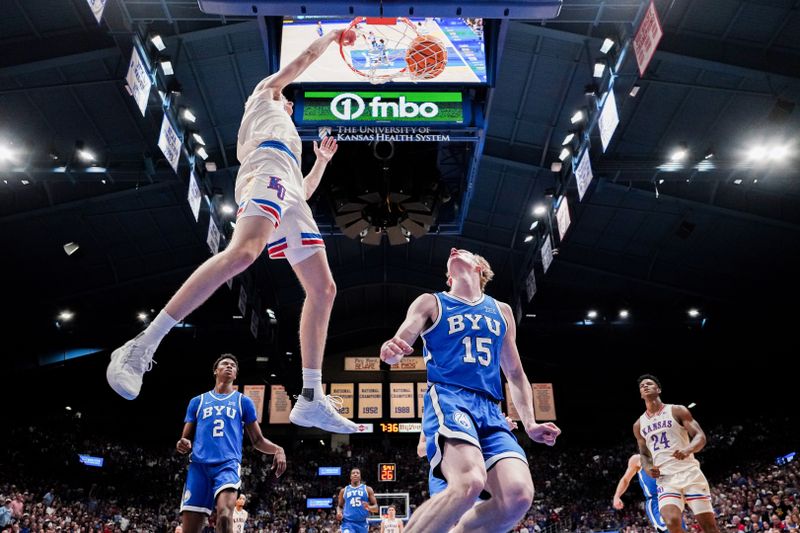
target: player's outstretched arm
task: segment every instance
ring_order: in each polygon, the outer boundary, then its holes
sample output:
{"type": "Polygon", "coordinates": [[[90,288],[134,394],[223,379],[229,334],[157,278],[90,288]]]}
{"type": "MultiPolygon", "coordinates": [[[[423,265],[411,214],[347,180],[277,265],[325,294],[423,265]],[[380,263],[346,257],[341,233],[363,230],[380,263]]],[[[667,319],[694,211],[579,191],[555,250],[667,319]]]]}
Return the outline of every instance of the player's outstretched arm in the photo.
{"type": "Polygon", "coordinates": [[[693,417],[689,409],[681,405],[672,405],[672,416],[686,429],[691,440],[689,444],[686,448],[679,449],[674,452],[673,456],[680,460],[684,459],[690,455],[699,452],[705,447],[707,440],[706,436],[699,424],[693,417]]]}
{"type": "Polygon", "coordinates": [[[637,419],[633,426],[633,432],[637,442],[639,453],[641,467],[651,477],[656,478],[660,476],[660,472],[658,468],[654,466],[652,458],[646,442],[644,438],[641,434],[640,425],[640,421],[637,419]]]}
{"type": "Polygon", "coordinates": [[[535,419],[533,407],[533,397],[530,383],[522,365],[521,360],[516,344],[516,322],[510,307],[506,303],[498,302],[506,322],[507,327],[500,355],[500,362],[502,370],[508,381],[511,398],[518,412],[526,432],[533,441],[546,444],[550,446],[554,445],[557,437],[562,431],[553,423],[538,424],[535,419]]]}
{"type": "MultiPolygon", "coordinates": [[[[254,92],[259,92],[265,90],[269,90],[273,91],[273,97],[277,99],[280,91],[285,87],[293,82],[298,77],[315,61],[324,53],[331,44],[339,41],[340,37],[345,30],[339,29],[330,32],[317,39],[303,51],[300,55],[278,71],[261,81],[257,86],[254,92]]],[[[355,33],[351,31],[351,35],[347,35],[343,44],[347,45],[351,45],[355,39],[355,33]]]]}
{"type": "Polygon", "coordinates": [[[305,198],[306,200],[310,199],[320,182],[326,167],[336,152],[338,148],[337,142],[333,136],[326,136],[318,145],[316,141],[313,142],[313,146],[316,157],[315,163],[311,170],[305,177],[303,183],[305,198]]]}
{"type": "Polygon", "coordinates": [[[613,507],[618,510],[623,509],[624,505],[620,497],[626,492],[633,477],[637,474],[641,467],[641,465],[638,454],[630,457],[628,461],[627,468],[625,472],[619,481],[613,498],[613,507]]]}
{"type": "Polygon", "coordinates": [[[412,345],[422,332],[428,321],[435,321],[438,312],[435,295],[427,293],[418,297],[409,307],[406,318],[392,339],[385,342],[381,347],[380,356],[383,361],[391,365],[397,364],[405,356],[413,353],[412,345]]]}
{"type": "Polygon", "coordinates": [[[195,422],[185,422],[181,437],[176,444],[176,450],[181,454],[186,454],[192,451],[192,442],[191,440],[193,437],[195,429],[195,422]]]}
{"type": "Polygon", "coordinates": [[[272,467],[275,471],[275,476],[279,477],[285,472],[287,465],[286,457],[284,449],[280,446],[272,442],[264,437],[257,421],[255,421],[245,425],[245,429],[254,447],[261,452],[265,454],[274,455],[272,467]]]}

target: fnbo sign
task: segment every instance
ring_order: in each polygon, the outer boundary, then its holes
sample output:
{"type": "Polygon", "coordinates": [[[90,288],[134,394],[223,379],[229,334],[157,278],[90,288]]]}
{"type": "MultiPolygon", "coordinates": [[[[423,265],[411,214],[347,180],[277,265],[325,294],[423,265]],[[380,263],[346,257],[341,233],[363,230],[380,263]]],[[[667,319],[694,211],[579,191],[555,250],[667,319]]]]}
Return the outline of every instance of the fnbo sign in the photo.
{"type": "Polygon", "coordinates": [[[463,109],[462,94],[458,92],[347,92],[309,91],[304,94],[302,118],[304,122],[324,122],[329,123],[342,121],[353,122],[396,123],[440,123],[463,124],[463,109]]]}

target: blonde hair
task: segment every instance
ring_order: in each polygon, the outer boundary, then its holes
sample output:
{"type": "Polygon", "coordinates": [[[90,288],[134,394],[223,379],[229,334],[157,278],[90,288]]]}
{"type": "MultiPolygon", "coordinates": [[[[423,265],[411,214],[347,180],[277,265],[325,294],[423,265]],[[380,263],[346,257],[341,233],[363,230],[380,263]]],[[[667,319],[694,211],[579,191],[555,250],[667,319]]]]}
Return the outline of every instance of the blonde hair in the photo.
{"type": "MultiPolygon", "coordinates": [[[[480,271],[480,287],[482,292],[485,292],[485,286],[494,278],[494,273],[488,261],[483,257],[477,254],[472,254],[481,270],[480,271]]],[[[452,279],[448,271],[446,274],[447,282],[447,286],[451,285],[450,279],[452,279]]]]}

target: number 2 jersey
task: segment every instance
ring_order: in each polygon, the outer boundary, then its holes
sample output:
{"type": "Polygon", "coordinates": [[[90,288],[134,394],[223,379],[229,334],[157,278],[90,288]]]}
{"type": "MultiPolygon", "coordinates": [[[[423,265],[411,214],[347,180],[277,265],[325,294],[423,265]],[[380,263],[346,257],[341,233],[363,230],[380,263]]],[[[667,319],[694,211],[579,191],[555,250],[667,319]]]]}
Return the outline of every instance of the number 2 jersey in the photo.
{"type": "Polygon", "coordinates": [[[437,321],[420,335],[424,341],[423,354],[429,382],[460,387],[484,394],[499,402],[503,398],[500,370],[500,354],[507,327],[505,318],[497,301],[485,294],[476,301],[471,303],[444,292],[434,293],[439,311],[437,321]]]}
{"type": "Polygon", "coordinates": [[[190,401],[184,423],[196,423],[191,459],[195,463],[215,464],[235,459],[241,463],[244,425],[249,424],[257,420],[255,405],[251,399],[236,391],[221,396],[212,390],[195,397],[190,401]]]}
{"type": "Polygon", "coordinates": [[[686,459],[680,460],[671,455],[677,450],[686,447],[691,443],[687,430],[673,417],[671,404],[664,404],[656,414],[651,416],[646,412],[641,415],[639,420],[640,426],[640,433],[647,443],[648,448],[653,459],[653,463],[660,471],[661,475],[668,475],[686,471],[693,468],[699,468],[699,463],[691,453],[686,459]]]}

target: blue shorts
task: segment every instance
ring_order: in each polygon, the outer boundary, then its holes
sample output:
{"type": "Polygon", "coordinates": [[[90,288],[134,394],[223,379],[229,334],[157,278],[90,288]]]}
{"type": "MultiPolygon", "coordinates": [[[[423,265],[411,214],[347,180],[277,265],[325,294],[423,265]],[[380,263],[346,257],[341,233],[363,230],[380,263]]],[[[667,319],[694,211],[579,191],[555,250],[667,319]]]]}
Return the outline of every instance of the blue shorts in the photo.
{"type": "Polygon", "coordinates": [[[487,472],[500,460],[507,458],[518,458],[527,464],[526,455],[511,432],[497,402],[482,394],[461,387],[444,385],[436,383],[430,385],[424,399],[423,428],[427,443],[427,456],[434,476],[443,479],[440,466],[442,459],[444,439],[459,439],[477,447],[481,450],[487,472]]]}
{"type": "Polygon", "coordinates": [[[368,533],[368,526],[366,522],[355,522],[351,521],[343,520],[341,526],[341,533],[368,533]]]}
{"type": "Polygon", "coordinates": [[[234,459],[223,463],[212,464],[196,463],[190,462],[180,508],[180,512],[187,511],[198,512],[211,515],[215,507],[216,499],[220,492],[227,489],[239,489],[241,485],[240,474],[240,463],[234,459]]]}

